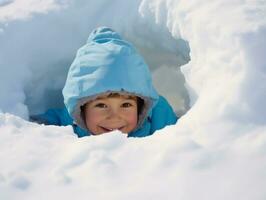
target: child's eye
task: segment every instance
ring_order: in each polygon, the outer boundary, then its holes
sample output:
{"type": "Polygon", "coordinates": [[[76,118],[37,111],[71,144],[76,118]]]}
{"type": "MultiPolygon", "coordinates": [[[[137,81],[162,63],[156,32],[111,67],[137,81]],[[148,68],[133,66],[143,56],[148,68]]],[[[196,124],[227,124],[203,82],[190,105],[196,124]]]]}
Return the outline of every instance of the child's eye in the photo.
{"type": "Polygon", "coordinates": [[[125,108],[133,106],[131,105],[133,104],[126,102],[128,103],[123,103],[122,106],[123,107],[125,108]]]}
{"type": "Polygon", "coordinates": [[[99,103],[95,105],[95,107],[100,108],[107,108],[107,105],[103,103],[99,103]]]}

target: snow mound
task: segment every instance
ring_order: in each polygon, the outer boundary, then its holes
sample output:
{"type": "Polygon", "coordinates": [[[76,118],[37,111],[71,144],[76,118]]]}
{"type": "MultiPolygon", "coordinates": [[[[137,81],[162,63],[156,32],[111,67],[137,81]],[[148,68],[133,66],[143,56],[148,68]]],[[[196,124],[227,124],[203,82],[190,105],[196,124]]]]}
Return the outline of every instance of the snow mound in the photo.
{"type": "MultiPolygon", "coordinates": [[[[266,109],[264,101],[266,97],[266,73],[264,53],[266,49],[266,2],[258,0],[249,1],[239,0],[228,1],[220,0],[206,2],[202,0],[163,0],[121,1],[111,2],[102,0],[95,3],[65,0],[66,1],[47,1],[51,7],[43,6],[44,1],[34,1],[40,11],[38,15],[28,6],[23,7],[27,15],[16,17],[0,14],[1,31],[0,38],[0,112],[0,199],[85,199],[173,199],[192,200],[196,199],[235,200],[264,200],[266,196],[265,188],[266,182],[266,123],[265,119],[266,109]],[[151,63],[155,63],[152,68],[155,81],[162,90],[179,91],[178,98],[168,95],[175,103],[177,98],[185,110],[192,107],[176,124],[157,131],[153,136],[144,138],[127,138],[117,131],[98,137],[77,138],[69,127],[42,126],[26,121],[29,112],[39,112],[53,105],[61,98],[59,91],[63,84],[67,70],[76,50],[85,40],[91,29],[100,25],[107,25],[113,27],[135,43],[151,63]],[[186,91],[174,77],[180,77],[178,71],[173,70],[180,67],[185,79],[186,91]]],[[[1,1],[0,13],[7,13],[6,9],[10,9],[14,14],[23,0],[1,1]]]]}

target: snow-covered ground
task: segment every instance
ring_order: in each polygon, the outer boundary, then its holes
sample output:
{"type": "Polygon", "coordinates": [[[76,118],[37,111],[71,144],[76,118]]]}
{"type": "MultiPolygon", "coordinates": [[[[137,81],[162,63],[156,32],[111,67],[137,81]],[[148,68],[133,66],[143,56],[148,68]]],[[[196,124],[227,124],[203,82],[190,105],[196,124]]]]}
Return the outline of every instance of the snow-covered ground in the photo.
{"type": "Polygon", "coordinates": [[[208,199],[223,200],[266,200],[266,103],[266,61],[264,55],[266,51],[266,0],[217,0],[213,1],[193,0],[144,0],[116,1],[100,0],[92,3],[84,0],[0,0],[0,200],[70,199],[161,199],[204,200],[208,199]],[[62,106],[62,97],[60,91],[64,83],[67,71],[78,47],[84,43],[91,30],[100,25],[110,26],[122,34],[139,48],[150,65],[156,86],[170,101],[179,113],[188,110],[175,125],[167,127],[150,137],[142,138],[128,138],[116,131],[101,136],[78,139],[73,133],[71,127],[42,126],[27,121],[29,113],[37,113],[54,106],[62,106]]]}

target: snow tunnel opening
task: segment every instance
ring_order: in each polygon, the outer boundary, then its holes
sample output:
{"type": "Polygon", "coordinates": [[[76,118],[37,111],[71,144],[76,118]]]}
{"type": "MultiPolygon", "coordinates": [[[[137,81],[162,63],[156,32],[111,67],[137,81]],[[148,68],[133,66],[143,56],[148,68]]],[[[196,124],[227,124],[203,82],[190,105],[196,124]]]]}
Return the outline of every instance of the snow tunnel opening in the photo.
{"type": "MultiPolygon", "coordinates": [[[[190,102],[188,93],[185,87],[185,80],[184,76],[180,70],[180,67],[190,61],[189,51],[190,51],[188,42],[182,39],[176,39],[169,33],[163,37],[167,37],[166,42],[162,45],[161,41],[154,38],[150,38],[139,36],[130,37],[125,36],[125,38],[134,44],[149,66],[151,71],[154,85],[158,92],[166,98],[180,118],[184,114],[189,110],[189,104],[190,102]],[[138,37],[138,41],[134,38],[138,37]]],[[[50,108],[63,108],[64,106],[62,91],[67,75],[68,70],[74,58],[76,51],[79,47],[77,44],[71,51],[72,53],[65,57],[59,56],[57,57],[61,59],[55,59],[51,62],[42,64],[37,68],[32,68],[31,71],[32,77],[25,88],[25,97],[26,95],[25,103],[28,108],[29,115],[34,115],[43,113],[50,108]]],[[[40,65],[39,60],[37,59],[32,61],[31,66],[40,65]]]]}

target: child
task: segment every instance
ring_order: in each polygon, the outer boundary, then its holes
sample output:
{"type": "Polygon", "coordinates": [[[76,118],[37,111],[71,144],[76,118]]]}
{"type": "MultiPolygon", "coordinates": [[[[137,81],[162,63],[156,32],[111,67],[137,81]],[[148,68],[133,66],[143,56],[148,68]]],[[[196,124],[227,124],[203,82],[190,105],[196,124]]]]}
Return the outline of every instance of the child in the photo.
{"type": "Polygon", "coordinates": [[[128,137],[144,137],[152,134],[157,130],[171,124],[175,124],[178,119],[168,103],[163,97],[158,95],[152,84],[151,76],[148,68],[143,59],[137,52],[135,48],[128,42],[121,38],[119,34],[111,29],[106,27],[101,27],[94,30],[90,35],[85,45],[79,49],[75,58],[69,70],[68,75],[63,91],[65,109],[50,109],[45,114],[32,116],[31,119],[45,124],[56,125],[72,125],[76,134],[80,137],[91,135],[98,135],[115,130],[119,130],[123,133],[128,134],[128,137]]]}

